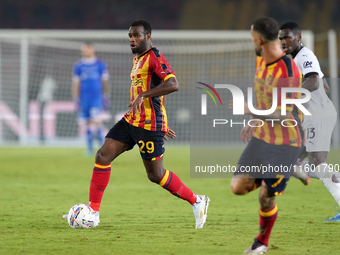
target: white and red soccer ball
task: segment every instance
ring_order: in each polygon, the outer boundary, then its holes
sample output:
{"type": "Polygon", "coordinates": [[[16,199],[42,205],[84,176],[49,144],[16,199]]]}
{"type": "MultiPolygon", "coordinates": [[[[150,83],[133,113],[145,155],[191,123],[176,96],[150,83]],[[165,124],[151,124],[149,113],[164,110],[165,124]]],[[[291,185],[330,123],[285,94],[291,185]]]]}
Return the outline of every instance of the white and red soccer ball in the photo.
{"type": "Polygon", "coordinates": [[[88,205],[84,204],[77,204],[73,206],[72,206],[68,213],[67,218],[68,223],[71,228],[79,229],[80,228],[84,229],[85,228],[92,228],[94,227],[95,213],[92,208],[88,205]]]}

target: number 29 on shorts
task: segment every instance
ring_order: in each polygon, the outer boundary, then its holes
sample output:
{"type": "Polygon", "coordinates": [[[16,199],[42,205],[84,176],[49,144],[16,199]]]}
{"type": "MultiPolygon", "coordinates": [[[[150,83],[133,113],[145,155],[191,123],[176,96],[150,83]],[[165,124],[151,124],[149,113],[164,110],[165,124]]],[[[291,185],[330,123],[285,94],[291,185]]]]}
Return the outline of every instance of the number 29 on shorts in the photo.
{"type": "Polygon", "coordinates": [[[138,142],[140,145],[140,151],[141,153],[145,153],[152,154],[154,151],[154,143],[151,141],[149,141],[145,142],[141,140],[138,142]]]}

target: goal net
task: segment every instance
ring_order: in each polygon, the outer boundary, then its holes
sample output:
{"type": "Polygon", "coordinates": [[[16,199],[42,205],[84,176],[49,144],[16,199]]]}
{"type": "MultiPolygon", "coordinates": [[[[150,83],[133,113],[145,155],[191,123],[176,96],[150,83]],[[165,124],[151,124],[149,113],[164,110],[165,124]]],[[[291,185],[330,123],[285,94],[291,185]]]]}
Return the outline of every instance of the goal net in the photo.
{"type": "MultiPolygon", "coordinates": [[[[127,110],[129,99],[130,75],[133,57],[129,45],[127,31],[116,30],[110,31],[29,31],[0,30],[0,145],[12,144],[26,146],[85,146],[85,130],[84,123],[79,120],[72,98],[71,89],[73,64],[80,59],[80,46],[85,41],[90,41],[94,43],[97,57],[103,60],[107,63],[110,76],[111,110],[101,113],[106,130],[110,129],[114,123],[118,121],[127,110]]],[[[245,88],[252,84],[255,71],[255,54],[249,31],[166,31],[154,30],[152,34],[152,42],[164,55],[175,72],[180,85],[180,90],[168,96],[166,104],[169,126],[176,132],[177,138],[169,144],[188,144],[190,140],[190,94],[198,86],[197,82],[201,82],[209,85],[239,82],[243,82],[245,88]]],[[[230,136],[225,139],[231,143],[238,143],[240,129],[231,129],[230,136]]],[[[303,35],[306,46],[313,49],[313,34],[304,30],[303,35]]],[[[205,132],[201,127],[191,127],[197,128],[198,132],[205,132]]]]}

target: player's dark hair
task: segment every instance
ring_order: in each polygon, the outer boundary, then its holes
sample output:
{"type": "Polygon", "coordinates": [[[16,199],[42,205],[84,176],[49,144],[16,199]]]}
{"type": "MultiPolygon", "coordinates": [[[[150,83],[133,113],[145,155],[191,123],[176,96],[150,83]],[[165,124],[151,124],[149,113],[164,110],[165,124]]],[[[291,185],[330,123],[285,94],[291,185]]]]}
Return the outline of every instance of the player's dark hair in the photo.
{"type": "Polygon", "coordinates": [[[141,19],[137,20],[134,20],[136,21],[132,22],[130,26],[143,26],[144,28],[145,35],[146,34],[151,34],[152,28],[150,24],[150,23],[145,20],[141,19]]]}
{"type": "Polygon", "coordinates": [[[281,25],[280,30],[287,29],[291,30],[295,35],[300,34],[301,34],[301,30],[299,26],[296,22],[286,22],[288,23],[283,23],[285,24],[281,25]]]}
{"type": "Polygon", "coordinates": [[[263,18],[261,18],[254,21],[252,25],[253,25],[253,30],[257,32],[267,40],[270,41],[272,41],[278,38],[279,28],[279,26],[277,22],[273,18],[265,17],[263,18]]]}

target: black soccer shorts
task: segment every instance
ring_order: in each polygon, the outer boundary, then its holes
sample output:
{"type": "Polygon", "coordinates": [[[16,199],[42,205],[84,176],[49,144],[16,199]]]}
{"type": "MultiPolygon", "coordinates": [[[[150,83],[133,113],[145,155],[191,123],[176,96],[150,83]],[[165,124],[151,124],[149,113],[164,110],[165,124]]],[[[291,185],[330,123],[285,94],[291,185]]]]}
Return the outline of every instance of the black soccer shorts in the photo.
{"type": "Polygon", "coordinates": [[[292,173],[294,170],[294,166],[301,151],[301,147],[295,147],[287,145],[276,145],[267,143],[262,140],[252,137],[252,138],[243,152],[238,163],[239,167],[234,174],[234,176],[241,174],[248,174],[252,177],[257,179],[257,182],[264,180],[268,187],[269,191],[276,195],[282,194],[292,173]]]}
{"type": "Polygon", "coordinates": [[[164,155],[165,150],[164,145],[164,138],[165,132],[161,131],[151,131],[138,127],[136,127],[128,123],[125,119],[121,119],[111,128],[105,138],[109,138],[128,144],[128,150],[131,150],[135,144],[138,144],[141,156],[145,160],[152,161],[156,160],[160,158],[164,155]]]}

